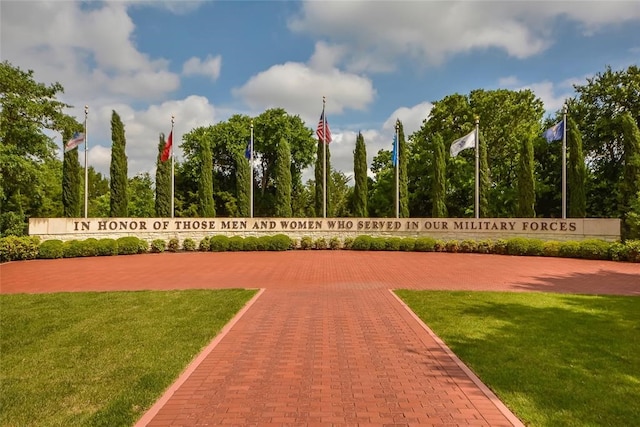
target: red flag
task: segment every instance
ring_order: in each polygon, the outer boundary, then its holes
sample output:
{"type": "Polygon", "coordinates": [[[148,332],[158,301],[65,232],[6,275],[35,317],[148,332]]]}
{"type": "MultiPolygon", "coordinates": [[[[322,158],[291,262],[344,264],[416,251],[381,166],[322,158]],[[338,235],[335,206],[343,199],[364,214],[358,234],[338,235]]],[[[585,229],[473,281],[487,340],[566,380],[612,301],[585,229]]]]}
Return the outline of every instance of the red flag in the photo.
{"type": "Polygon", "coordinates": [[[324,113],[324,108],[317,127],[316,133],[320,141],[327,143],[331,143],[332,139],[331,133],[328,122],[326,120],[324,113]]]}
{"type": "Polygon", "coordinates": [[[165,162],[169,159],[171,151],[172,143],[172,131],[171,131],[163,149],[161,157],[161,162],[165,162]]]}

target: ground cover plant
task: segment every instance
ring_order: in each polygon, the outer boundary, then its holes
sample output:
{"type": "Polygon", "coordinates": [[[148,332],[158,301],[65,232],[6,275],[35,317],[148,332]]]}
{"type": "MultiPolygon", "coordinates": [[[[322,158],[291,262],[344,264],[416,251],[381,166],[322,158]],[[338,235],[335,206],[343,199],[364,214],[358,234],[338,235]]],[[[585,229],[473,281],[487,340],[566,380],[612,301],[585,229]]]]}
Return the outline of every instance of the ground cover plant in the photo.
{"type": "Polygon", "coordinates": [[[95,425],[112,426],[132,425],[154,402],[194,357],[248,301],[257,291],[232,289],[228,290],[199,290],[156,292],[62,293],[29,295],[0,295],[0,311],[2,315],[0,342],[2,365],[0,372],[0,425],[79,426],[95,425]]]}
{"type": "Polygon", "coordinates": [[[525,424],[533,426],[619,426],[636,425],[640,417],[640,297],[570,295],[564,294],[532,293],[419,291],[398,290],[397,294],[501,399],[525,424]]]}

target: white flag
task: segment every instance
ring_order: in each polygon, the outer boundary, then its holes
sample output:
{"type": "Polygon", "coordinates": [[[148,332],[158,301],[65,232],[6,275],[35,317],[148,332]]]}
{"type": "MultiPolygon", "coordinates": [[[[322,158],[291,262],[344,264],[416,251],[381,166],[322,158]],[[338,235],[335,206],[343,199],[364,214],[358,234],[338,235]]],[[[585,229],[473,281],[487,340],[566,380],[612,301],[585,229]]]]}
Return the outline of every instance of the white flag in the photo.
{"type": "Polygon", "coordinates": [[[475,148],[475,131],[473,131],[468,134],[458,139],[453,142],[450,148],[450,153],[451,157],[456,157],[458,153],[465,149],[471,148],[475,148]]]}

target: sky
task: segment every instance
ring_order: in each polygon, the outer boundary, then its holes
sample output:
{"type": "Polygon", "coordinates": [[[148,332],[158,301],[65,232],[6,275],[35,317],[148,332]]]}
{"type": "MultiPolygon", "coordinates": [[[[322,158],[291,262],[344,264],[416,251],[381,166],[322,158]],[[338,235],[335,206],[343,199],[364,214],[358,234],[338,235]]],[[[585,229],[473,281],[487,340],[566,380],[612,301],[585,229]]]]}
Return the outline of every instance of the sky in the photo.
{"type": "MultiPolygon", "coordinates": [[[[574,92],[573,87],[607,69],[621,70],[640,63],[640,1],[359,1],[355,0],[317,1],[63,1],[0,0],[0,59],[24,70],[33,70],[36,81],[48,84],[59,82],[66,89],[58,98],[74,107],[66,112],[83,122],[85,104],[88,108],[88,164],[107,176],[109,172],[111,139],[110,120],[114,109],[125,124],[129,176],[150,172],[154,177],[159,132],[169,133],[174,115],[174,143],[195,127],[212,125],[237,114],[256,116],[269,108],[282,107],[291,115],[298,115],[315,131],[326,98],[326,116],[334,139],[330,145],[332,166],[350,176],[357,132],[365,137],[369,165],[379,149],[391,150],[395,119],[401,119],[407,136],[420,128],[434,102],[454,93],[466,94],[475,89],[531,89],[544,103],[548,115],[553,115],[574,92]]],[[[62,147],[61,135],[52,134],[58,146],[62,147]]],[[[302,179],[312,178],[314,172],[307,170],[302,179]]],[[[180,161],[182,154],[178,144],[176,155],[180,161]]]]}

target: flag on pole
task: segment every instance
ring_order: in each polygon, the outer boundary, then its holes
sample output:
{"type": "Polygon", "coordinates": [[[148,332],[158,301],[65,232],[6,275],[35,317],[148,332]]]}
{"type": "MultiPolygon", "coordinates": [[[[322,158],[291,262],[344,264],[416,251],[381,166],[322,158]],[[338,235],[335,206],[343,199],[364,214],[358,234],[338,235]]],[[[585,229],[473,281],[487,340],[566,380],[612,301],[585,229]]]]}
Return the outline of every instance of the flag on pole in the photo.
{"type": "Polygon", "coordinates": [[[564,127],[564,120],[557,123],[548,129],[544,132],[544,136],[547,142],[551,142],[563,139],[564,127]]]}
{"type": "Polygon", "coordinates": [[[463,150],[470,148],[475,148],[475,131],[473,131],[468,134],[458,139],[453,142],[450,148],[450,153],[451,157],[455,157],[463,150]]]}
{"type": "Polygon", "coordinates": [[[172,143],[172,131],[171,131],[163,149],[161,156],[161,162],[165,162],[169,159],[171,151],[172,143]]]}
{"type": "Polygon", "coordinates": [[[328,122],[325,117],[324,110],[323,109],[317,128],[316,133],[320,141],[322,141],[326,143],[330,143],[332,141],[332,137],[328,122]]]}
{"type": "Polygon", "coordinates": [[[392,158],[392,162],[393,166],[396,166],[398,162],[398,147],[397,149],[398,144],[397,137],[397,133],[394,133],[393,142],[392,158]]]}
{"type": "Polygon", "coordinates": [[[250,139],[247,143],[247,145],[245,151],[245,157],[249,160],[251,159],[252,149],[251,145],[251,141],[250,139]]]}
{"type": "Polygon", "coordinates": [[[74,149],[85,141],[85,134],[83,133],[75,132],[72,138],[67,141],[64,147],[64,151],[65,153],[73,149],[74,149]]]}

